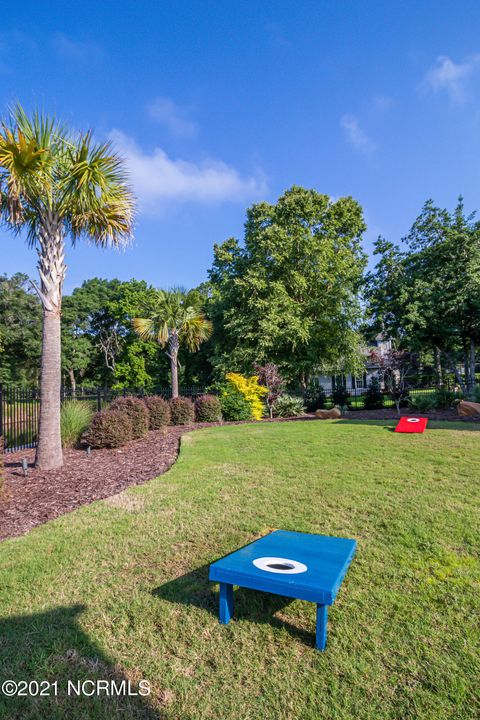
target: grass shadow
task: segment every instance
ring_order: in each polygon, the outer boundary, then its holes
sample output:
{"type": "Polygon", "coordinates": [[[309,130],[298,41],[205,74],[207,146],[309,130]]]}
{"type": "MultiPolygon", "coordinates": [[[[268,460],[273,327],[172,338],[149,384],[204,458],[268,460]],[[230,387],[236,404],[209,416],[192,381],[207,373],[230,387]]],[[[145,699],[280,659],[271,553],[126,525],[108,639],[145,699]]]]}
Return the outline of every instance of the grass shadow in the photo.
{"type": "MultiPolygon", "coordinates": [[[[315,611],[312,603],[312,632],[303,629],[286,620],[274,616],[295,600],[291,598],[239,587],[234,590],[234,614],[233,623],[237,619],[247,620],[251,622],[267,624],[277,628],[284,628],[294,637],[309,645],[314,646],[315,642],[315,611]]],[[[194,570],[184,574],[156,588],[151,592],[154,596],[175,604],[186,605],[192,605],[208,612],[218,619],[219,599],[218,584],[208,580],[209,565],[205,565],[194,570]]]]}
{"type": "Polygon", "coordinates": [[[78,617],[86,609],[81,604],[68,607],[61,607],[38,614],[21,615],[0,619],[0,685],[9,680],[28,683],[46,681],[50,683],[57,681],[57,691],[51,686],[32,684],[20,690],[26,695],[8,697],[0,692],[0,718],[11,720],[77,720],[81,718],[109,719],[113,717],[148,720],[162,720],[167,717],[162,715],[149,706],[148,698],[131,694],[138,691],[137,683],[132,683],[129,690],[128,680],[104,653],[88,637],[78,622],[78,617]],[[109,694],[104,690],[97,694],[95,685],[98,680],[109,681],[109,694]],[[76,695],[74,690],[79,682],[86,694],[76,695]],[[111,689],[113,681],[119,692],[111,689]],[[43,697],[39,695],[41,689],[44,693],[43,697]]]}

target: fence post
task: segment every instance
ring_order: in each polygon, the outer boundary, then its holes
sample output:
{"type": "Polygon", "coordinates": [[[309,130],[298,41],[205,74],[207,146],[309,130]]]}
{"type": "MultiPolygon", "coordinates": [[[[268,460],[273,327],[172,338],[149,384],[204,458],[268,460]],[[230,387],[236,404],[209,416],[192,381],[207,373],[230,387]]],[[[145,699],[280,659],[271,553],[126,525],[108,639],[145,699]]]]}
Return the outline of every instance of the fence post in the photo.
{"type": "Polygon", "coordinates": [[[101,390],[99,389],[101,388],[97,387],[97,411],[100,412],[102,408],[101,390]]]}
{"type": "Polygon", "coordinates": [[[0,385],[0,437],[2,437],[4,433],[3,432],[3,386],[1,382],[0,385]]]}

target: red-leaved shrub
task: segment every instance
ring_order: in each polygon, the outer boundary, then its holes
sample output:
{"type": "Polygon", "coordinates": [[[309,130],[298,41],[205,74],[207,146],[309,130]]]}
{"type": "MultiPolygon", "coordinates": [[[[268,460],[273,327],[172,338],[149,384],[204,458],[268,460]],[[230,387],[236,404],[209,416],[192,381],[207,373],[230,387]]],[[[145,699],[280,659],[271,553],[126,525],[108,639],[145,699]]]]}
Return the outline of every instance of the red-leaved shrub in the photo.
{"type": "Polygon", "coordinates": [[[123,445],[132,439],[133,433],[132,421],[126,413],[119,410],[109,409],[95,413],[91,424],[85,435],[86,442],[93,448],[115,448],[123,445]]]}
{"type": "Polygon", "coordinates": [[[4,481],[4,454],[3,456],[4,450],[4,440],[3,436],[0,435],[0,493],[1,495],[2,488],[4,481]]]}
{"type": "Polygon", "coordinates": [[[170,424],[171,420],[171,412],[169,403],[160,396],[148,396],[143,399],[149,412],[149,426],[151,430],[156,430],[161,428],[170,424]]]}
{"type": "Polygon", "coordinates": [[[207,395],[198,396],[195,403],[196,422],[220,422],[222,418],[221,406],[219,398],[215,395],[207,395]]]}
{"type": "Polygon", "coordinates": [[[132,426],[132,436],[134,439],[143,437],[148,433],[149,425],[149,412],[145,403],[137,397],[131,396],[117,398],[110,405],[111,410],[122,412],[131,420],[132,426]]]}
{"type": "Polygon", "coordinates": [[[189,398],[183,397],[176,397],[178,398],[173,398],[169,401],[171,413],[171,420],[174,425],[181,425],[193,423],[195,418],[195,408],[193,403],[189,398]]]}

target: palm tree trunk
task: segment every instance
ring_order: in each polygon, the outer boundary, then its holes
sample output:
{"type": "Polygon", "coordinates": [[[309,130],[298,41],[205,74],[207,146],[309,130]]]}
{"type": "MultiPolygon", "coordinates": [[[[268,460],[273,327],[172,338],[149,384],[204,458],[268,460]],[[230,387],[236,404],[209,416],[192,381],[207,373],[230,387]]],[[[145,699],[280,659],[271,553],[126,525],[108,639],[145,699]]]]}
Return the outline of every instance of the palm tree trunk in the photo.
{"type": "Polygon", "coordinates": [[[174,398],[178,397],[179,393],[178,388],[178,361],[179,339],[177,333],[171,333],[169,340],[169,355],[171,367],[171,379],[172,397],[174,398]]]}
{"type": "Polygon", "coordinates": [[[63,455],[61,442],[60,421],[61,365],[61,305],[62,289],[66,268],[64,260],[64,232],[62,220],[53,212],[47,211],[42,215],[38,238],[40,288],[35,287],[43,305],[43,324],[41,370],[41,400],[38,441],[36,459],[36,466],[42,469],[53,469],[63,465],[63,455]]]}

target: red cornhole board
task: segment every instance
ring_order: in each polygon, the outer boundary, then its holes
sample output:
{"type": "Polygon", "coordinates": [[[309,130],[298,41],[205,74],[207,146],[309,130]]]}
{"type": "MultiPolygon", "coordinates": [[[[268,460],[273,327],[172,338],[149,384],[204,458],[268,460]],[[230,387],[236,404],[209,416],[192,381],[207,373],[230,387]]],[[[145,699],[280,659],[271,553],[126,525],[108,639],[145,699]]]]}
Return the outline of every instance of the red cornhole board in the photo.
{"type": "Polygon", "coordinates": [[[402,417],[395,428],[395,432],[406,433],[423,433],[425,430],[428,422],[428,418],[406,417],[402,417]]]}

